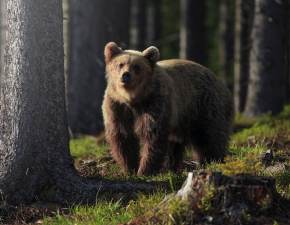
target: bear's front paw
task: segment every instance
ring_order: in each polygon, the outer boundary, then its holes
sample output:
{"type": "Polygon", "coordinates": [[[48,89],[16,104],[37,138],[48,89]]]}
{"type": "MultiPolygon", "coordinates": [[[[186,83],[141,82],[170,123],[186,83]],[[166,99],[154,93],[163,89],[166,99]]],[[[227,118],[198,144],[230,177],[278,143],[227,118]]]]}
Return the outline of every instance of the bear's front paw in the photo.
{"type": "Polygon", "coordinates": [[[154,175],[159,172],[157,171],[159,170],[155,170],[153,169],[148,167],[146,168],[141,168],[141,166],[138,170],[137,175],[140,176],[146,176],[154,175]]]}
{"type": "Polygon", "coordinates": [[[144,176],[153,175],[153,171],[151,170],[149,169],[151,168],[140,167],[137,172],[137,175],[140,176],[144,176]]]}
{"type": "Polygon", "coordinates": [[[139,168],[137,172],[137,176],[144,176],[145,174],[143,169],[141,168],[139,168]]]}

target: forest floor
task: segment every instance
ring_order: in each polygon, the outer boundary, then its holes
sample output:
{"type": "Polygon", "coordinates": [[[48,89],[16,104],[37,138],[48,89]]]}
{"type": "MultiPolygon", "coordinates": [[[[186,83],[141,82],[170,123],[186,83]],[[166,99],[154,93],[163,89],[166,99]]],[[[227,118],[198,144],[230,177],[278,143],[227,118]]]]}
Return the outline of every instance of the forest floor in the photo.
{"type": "MultiPolygon", "coordinates": [[[[123,174],[109,155],[107,145],[103,143],[97,144],[95,137],[81,137],[70,141],[71,153],[75,160],[75,164],[81,175],[97,177],[103,177],[116,180],[132,180],[161,181],[168,182],[171,190],[167,191],[159,190],[152,194],[137,194],[133,196],[128,196],[118,193],[97,199],[96,206],[83,206],[77,205],[70,208],[63,208],[53,204],[37,204],[15,208],[2,222],[8,224],[30,224],[65,225],[70,224],[97,225],[130,224],[135,225],[144,224],[220,224],[216,218],[221,214],[214,209],[218,207],[212,204],[213,194],[209,193],[189,216],[188,208],[181,202],[175,202],[165,209],[159,209],[158,214],[161,218],[156,222],[144,222],[144,218],[152,218],[152,214],[156,215],[156,207],[164,200],[165,196],[180,189],[187,176],[190,166],[190,153],[187,154],[184,164],[184,172],[178,175],[171,173],[163,173],[156,176],[146,177],[127,176],[123,174]]],[[[206,166],[205,171],[218,171],[228,176],[242,174],[247,174],[274,178],[277,192],[283,201],[270,208],[253,212],[244,211],[239,224],[271,224],[275,225],[290,224],[290,109],[288,105],[278,116],[265,115],[255,119],[248,119],[241,116],[236,116],[235,126],[230,145],[230,155],[226,157],[225,163],[211,163],[206,166]]],[[[233,224],[229,222],[223,221],[223,224],[233,224]]]]}

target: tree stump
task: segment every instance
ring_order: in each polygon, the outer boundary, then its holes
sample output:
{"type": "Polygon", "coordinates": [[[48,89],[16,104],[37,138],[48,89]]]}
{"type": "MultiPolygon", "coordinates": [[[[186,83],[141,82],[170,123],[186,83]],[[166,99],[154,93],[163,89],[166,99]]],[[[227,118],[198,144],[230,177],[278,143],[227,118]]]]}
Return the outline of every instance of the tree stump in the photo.
{"type": "Polygon", "coordinates": [[[189,173],[187,178],[181,189],[177,193],[169,195],[157,206],[149,216],[145,215],[132,221],[127,225],[150,224],[152,223],[157,224],[181,224],[209,224],[273,224],[273,218],[281,217],[281,224],[286,224],[290,217],[289,212],[287,216],[286,210],[290,204],[289,200],[283,199],[277,192],[275,186],[275,180],[268,177],[253,176],[244,174],[233,176],[227,176],[217,172],[198,171],[189,173]],[[173,216],[174,212],[168,212],[168,205],[178,200],[182,201],[187,207],[183,213],[179,213],[178,218],[171,218],[168,216],[161,216],[166,214],[173,216]],[[285,210],[283,215],[278,214],[285,210]]]}

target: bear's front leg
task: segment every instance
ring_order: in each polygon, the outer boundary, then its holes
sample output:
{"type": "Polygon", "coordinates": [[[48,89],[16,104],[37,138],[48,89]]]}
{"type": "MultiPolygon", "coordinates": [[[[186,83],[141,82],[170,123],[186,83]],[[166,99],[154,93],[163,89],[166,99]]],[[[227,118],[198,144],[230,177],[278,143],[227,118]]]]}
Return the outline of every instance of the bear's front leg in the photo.
{"type": "Polygon", "coordinates": [[[117,163],[123,169],[125,173],[136,173],[137,169],[138,169],[139,153],[139,144],[137,138],[129,131],[123,130],[123,128],[116,126],[112,126],[111,129],[107,129],[109,134],[107,136],[107,140],[109,143],[111,150],[111,154],[113,158],[117,163]]]}
{"type": "Polygon", "coordinates": [[[140,117],[137,122],[137,132],[140,139],[143,147],[141,153],[141,158],[139,168],[137,174],[140,175],[150,175],[159,172],[163,165],[166,154],[167,156],[168,140],[168,125],[166,119],[159,115],[155,117],[152,115],[146,113],[140,117]]]}
{"type": "Polygon", "coordinates": [[[104,102],[103,105],[105,128],[106,139],[109,144],[111,150],[111,154],[113,158],[122,169],[126,172],[136,173],[138,168],[139,162],[139,141],[133,130],[133,116],[129,109],[126,106],[113,101],[107,97],[104,102]]]}

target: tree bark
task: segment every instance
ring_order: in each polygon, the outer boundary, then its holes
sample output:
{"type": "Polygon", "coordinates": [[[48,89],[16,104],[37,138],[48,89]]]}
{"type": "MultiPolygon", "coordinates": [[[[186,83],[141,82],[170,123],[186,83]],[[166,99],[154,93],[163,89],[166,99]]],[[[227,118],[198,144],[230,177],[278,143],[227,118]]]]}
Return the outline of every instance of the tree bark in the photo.
{"type": "Polygon", "coordinates": [[[4,19],[6,27],[4,38],[1,44],[4,49],[4,64],[2,70],[0,84],[0,185],[1,200],[9,204],[17,204],[29,202],[41,198],[47,188],[55,190],[52,199],[61,203],[84,202],[93,203],[96,199],[96,194],[105,191],[120,191],[131,192],[135,189],[152,190],[152,185],[143,183],[117,182],[111,182],[104,180],[91,180],[78,176],[73,166],[73,161],[69,153],[65,103],[64,74],[63,37],[62,10],[61,1],[57,0],[2,0],[4,11],[1,20],[4,19]]]}
{"type": "Polygon", "coordinates": [[[245,108],[248,89],[249,71],[250,55],[250,51],[252,43],[251,36],[251,32],[253,24],[254,10],[254,0],[236,0],[235,19],[235,53],[234,76],[234,92],[235,112],[243,112],[245,108]]]}
{"type": "Polygon", "coordinates": [[[162,29],[162,22],[161,24],[162,18],[162,11],[161,13],[162,0],[149,0],[147,4],[147,23],[146,21],[147,28],[146,32],[147,36],[147,38],[146,42],[147,46],[153,45],[153,44],[158,46],[160,41],[162,29]]]}
{"type": "Polygon", "coordinates": [[[2,14],[3,9],[2,7],[3,3],[4,2],[0,1],[0,81],[1,79],[2,70],[3,60],[3,47],[1,43],[2,43],[3,29],[4,31],[3,27],[4,29],[4,24],[2,18],[2,16],[3,12],[2,14]]]}
{"type": "Polygon", "coordinates": [[[206,63],[206,28],[205,24],[206,12],[206,1],[200,0],[181,0],[181,9],[180,42],[180,58],[187,59],[191,59],[199,63],[204,64],[206,63]]]}
{"type": "Polygon", "coordinates": [[[103,58],[103,49],[106,43],[110,41],[118,42],[122,46],[128,46],[129,38],[129,30],[130,0],[102,0],[98,1],[84,0],[71,0],[70,9],[70,49],[69,72],[67,88],[68,90],[68,115],[70,128],[73,134],[99,134],[103,129],[103,122],[101,108],[105,86],[105,66],[103,58]]]}
{"type": "Polygon", "coordinates": [[[131,6],[131,14],[130,41],[130,45],[132,49],[140,50],[144,50],[146,46],[146,21],[146,15],[147,1],[145,0],[133,0],[131,6]]]}
{"type": "Polygon", "coordinates": [[[249,116],[254,116],[269,112],[275,114],[281,111],[285,102],[285,72],[284,74],[285,66],[285,51],[286,45],[284,39],[284,33],[285,29],[284,24],[283,10],[285,5],[280,1],[270,0],[272,1],[256,0],[255,3],[255,13],[252,34],[253,45],[250,54],[250,72],[249,83],[245,114],[249,116]]]}
{"type": "Polygon", "coordinates": [[[284,15],[285,27],[285,41],[287,44],[287,46],[285,50],[286,51],[285,53],[286,61],[287,61],[285,66],[286,66],[285,70],[286,84],[286,102],[289,103],[290,103],[290,2],[289,0],[285,0],[285,5],[284,9],[285,11],[284,15]]]}

